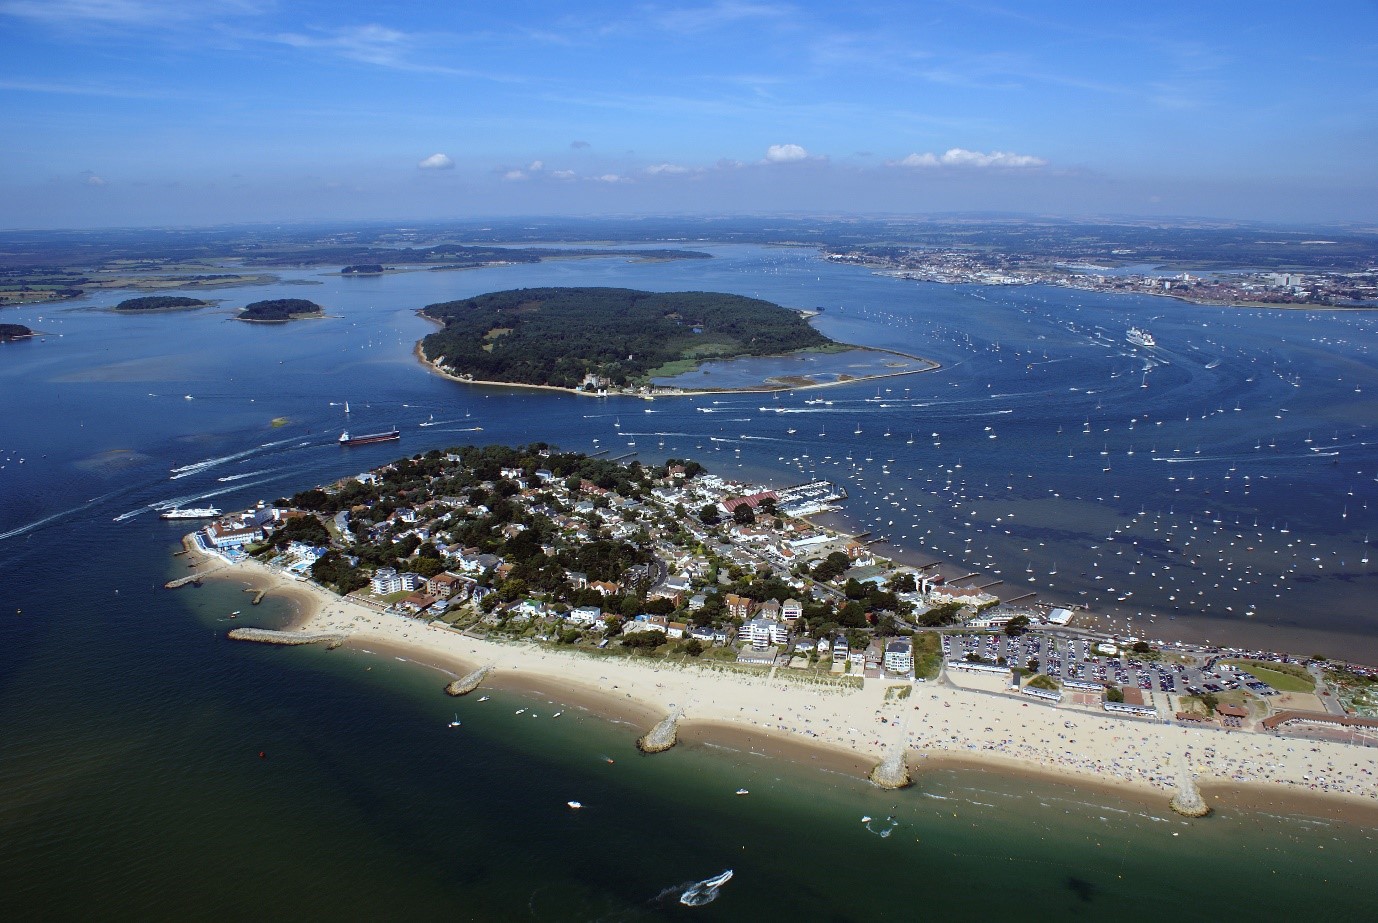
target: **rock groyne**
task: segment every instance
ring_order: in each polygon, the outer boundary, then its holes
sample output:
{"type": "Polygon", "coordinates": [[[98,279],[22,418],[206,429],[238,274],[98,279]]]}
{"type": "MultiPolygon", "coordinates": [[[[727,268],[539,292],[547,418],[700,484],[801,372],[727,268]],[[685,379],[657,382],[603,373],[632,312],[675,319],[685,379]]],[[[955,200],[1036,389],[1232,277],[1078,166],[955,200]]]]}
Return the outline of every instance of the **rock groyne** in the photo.
{"type": "Polygon", "coordinates": [[[446,685],[445,692],[452,696],[463,696],[477,689],[488,673],[492,671],[494,664],[488,664],[446,685]]]}
{"type": "Polygon", "coordinates": [[[681,709],[676,709],[659,722],[646,734],[637,740],[637,748],[643,753],[650,754],[662,752],[675,746],[677,739],[677,725],[683,713],[681,709]]]}
{"type": "Polygon", "coordinates": [[[909,773],[906,748],[902,744],[898,744],[891,749],[888,755],[877,764],[869,775],[869,780],[879,787],[887,789],[901,789],[909,786],[913,783],[909,773]]]}
{"type": "Polygon", "coordinates": [[[336,648],[347,639],[348,634],[332,632],[313,632],[279,631],[248,627],[242,627],[229,630],[228,635],[230,639],[280,645],[293,646],[325,642],[330,649],[336,648]]]}
{"type": "Polygon", "coordinates": [[[1211,813],[1211,808],[1203,799],[1196,785],[1194,773],[1190,769],[1184,756],[1179,754],[1176,760],[1176,770],[1177,792],[1170,801],[1170,807],[1178,814],[1189,817],[1203,817],[1211,813]]]}

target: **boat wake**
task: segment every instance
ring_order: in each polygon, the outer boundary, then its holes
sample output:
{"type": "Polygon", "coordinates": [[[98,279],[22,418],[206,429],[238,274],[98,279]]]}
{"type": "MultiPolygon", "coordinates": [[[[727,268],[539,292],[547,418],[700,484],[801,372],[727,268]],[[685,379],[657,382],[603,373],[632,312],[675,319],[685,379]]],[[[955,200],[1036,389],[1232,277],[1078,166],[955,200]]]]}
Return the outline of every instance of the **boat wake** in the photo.
{"type": "Polygon", "coordinates": [[[676,887],[680,890],[679,900],[680,904],[693,907],[702,906],[712,902],[718,897],[720,890],[733,876],[733,870],[729,869],[714,877],[676,887]]]}
{"type": "Polygon", "coordinates": [[[272,448],[289,443],[292,439],[287,439],[266,443],[256,447],[221,457],[207,459],[182,466],[170,469],[170,479],[178,479],[195,474],[226,463],[244,458],[266,449],[272,448]]]}

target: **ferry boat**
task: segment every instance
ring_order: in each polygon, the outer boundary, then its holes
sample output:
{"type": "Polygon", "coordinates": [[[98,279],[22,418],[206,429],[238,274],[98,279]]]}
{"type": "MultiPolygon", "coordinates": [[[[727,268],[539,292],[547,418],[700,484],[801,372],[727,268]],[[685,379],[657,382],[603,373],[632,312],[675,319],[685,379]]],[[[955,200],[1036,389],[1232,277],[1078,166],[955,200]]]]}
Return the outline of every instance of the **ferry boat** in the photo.
{"type": "Polygon", "coordinates": [[[394,427],[391,431],[357,436],[351,436],[347,430],[342,432],[338,441],[340,446],[354,446],[365,445],[383,442],[400,440],[400,431],[394,427]]]}
{"type": "Polygon", "coordinates": [[[1156,342],[1152,336],[1146,331],[1136,327],[1130,327],[1126,333],[1126,340],[1135,346],[1146,347],[1152,347],[1156,346],[1156,342]]]}
{"type": "Polygon", "coordinates": [[[215,507],[195,508],[174,508],[160,513],[160,518],[169,520],[184,519],[214,518],[221,514],[221,510],[215,507]]]}

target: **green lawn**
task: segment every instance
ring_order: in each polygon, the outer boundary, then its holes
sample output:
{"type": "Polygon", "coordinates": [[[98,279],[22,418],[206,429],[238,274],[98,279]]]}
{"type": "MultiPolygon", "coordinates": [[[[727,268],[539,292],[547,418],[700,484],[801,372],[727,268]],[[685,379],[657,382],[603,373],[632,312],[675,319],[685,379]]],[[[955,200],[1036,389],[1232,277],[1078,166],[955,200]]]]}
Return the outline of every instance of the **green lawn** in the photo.
{"type": "Polygon", "coordinates": [[[1282,692],[1315,692],[1315,681],[1304,667],[1294,664],[1279,664],[1267,661],[1243,660],[1230,660],[1224,662],[1244,669],[1256,676],[1259,680],[1267,683],[1282,692]]]}
{"type": "Polygon", "coordinates": [[[1249,671],[1259,679],[1282,692],[1303,692],[1310,693],[1315,691],[1315,682],[1310,678],[1303,679],[1292,674],[1279,672],[1261,667],[1254,667],[1249,671]]]}

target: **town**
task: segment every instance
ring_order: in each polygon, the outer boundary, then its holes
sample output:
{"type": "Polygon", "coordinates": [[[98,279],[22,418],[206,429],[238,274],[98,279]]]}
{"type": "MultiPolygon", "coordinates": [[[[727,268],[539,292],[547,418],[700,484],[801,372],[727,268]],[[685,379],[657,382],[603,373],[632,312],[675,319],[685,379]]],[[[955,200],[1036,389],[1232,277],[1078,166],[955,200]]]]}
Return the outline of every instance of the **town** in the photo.
{"type": "Polygon", "coordinates": [[[281,572],[322,585],[364,606],[481,638],[530,642],[606,656],[628,656],[751,672],[844,690],[873,681],[899,685],[930,682],[1121,717],[1378,744],[1378,669],[1261,651],[1209,648],[1109,636],[1073,622],[1078,615],[1062,607],[1005,605],[987,589],[882,558],[865,539],[818,526],[807,519],[845,500],[845,491],[823,480],[778,490],[724,480],[691,460],[648,466],[565,452],[540,443],[518,448],[496,446],[435,450],[219,519],[188,537],[201,551],[233,562],[251,556],[281,572]]]}
{"type": "MultiPolygon", "coordinates": [[[[1371,267],[1361,271],[1213,271],[1205,274],[1182,271],[1124,272],[1098,263],[1001,252],[966,249],[886,248],[832,248],[826,253],[829,261],[873,267],[897,278],[952,284],[1010,285],[1047,284],[1098,292],[1152,294],[1203,304],[1253,306],[1285,306],[1374,307],[1378,299],[1378,271],[1371,267]]],[[[1126,250],[1121,254],[1125,260],[1134,260],[1134,250],[1126,250]]]]}

